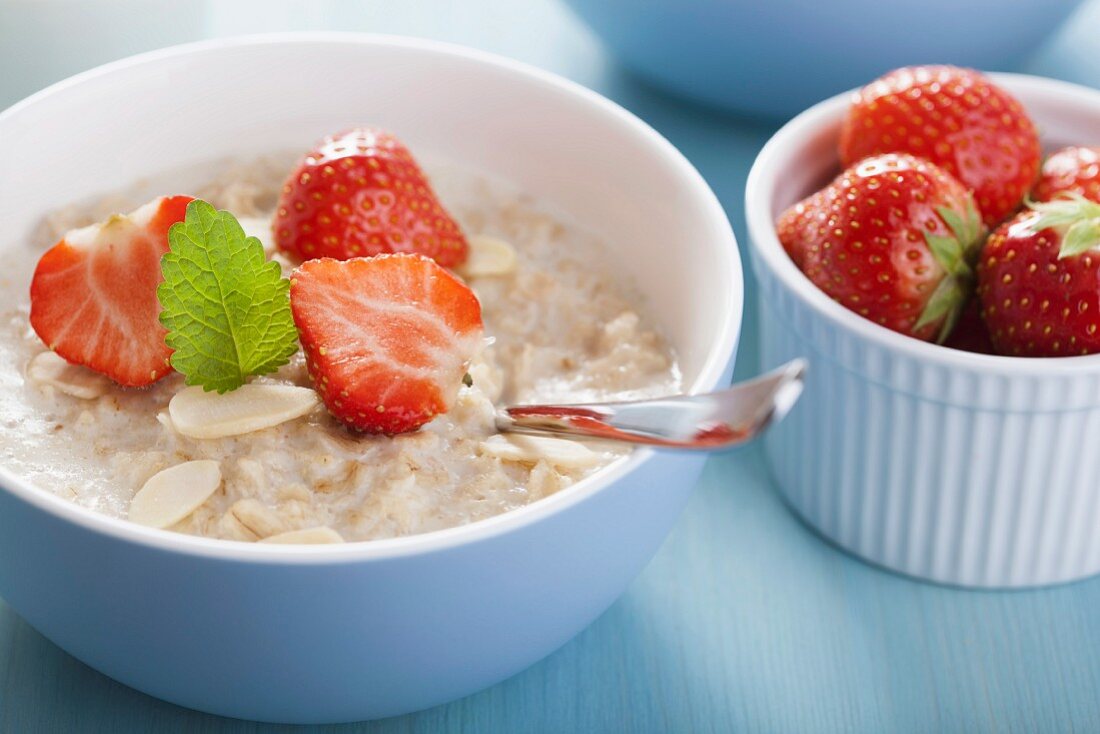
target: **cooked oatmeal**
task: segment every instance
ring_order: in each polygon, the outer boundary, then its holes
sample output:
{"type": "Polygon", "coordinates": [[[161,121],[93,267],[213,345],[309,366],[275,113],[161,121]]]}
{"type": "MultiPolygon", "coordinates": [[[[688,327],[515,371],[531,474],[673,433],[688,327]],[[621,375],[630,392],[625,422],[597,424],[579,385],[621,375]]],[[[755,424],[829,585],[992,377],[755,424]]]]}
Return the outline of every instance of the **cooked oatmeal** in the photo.
{"type": "MultiPolygon", "coordinates": [[[[317,527],[331,528],[346,540],[368,540],[427,532],[484,519],[550,495],[622,457],[626,450],[608,445],[535,445],[494,435],[494,406],[509,403],[574,402],[671,394],[681,389],[677,365],[661,337],[647,323],[638,297],[611,268],[598,241],[505,184],[449,165],[428,166],[437,194],[469,235],[485,235],[510,243],[517,253],[514,269],[508,274],[469,278],[483,308],[486,344],[469,369],[473,384],[462,389],[453,409],[414,433],[385,438],[351,433],[319,406],[302,417],[269,428],[222,438],[191,439],[177,431],[168,412],[169,401],[184,385],[175,373],[145,390],[123,389],[85,374],[86,389],[62,392],[27,367],[46,348],[29,327],[27,288],[36,257],[65,232],[143,203],[135,193],[57,212],[41,227],[33,257],[8,257],[4,264],[0,364],[0,449],[5,467],[79,504],[116,517],[127,517],[133,495],[156,473],[186,461],[213,460],[221,467],[221,487],[172,530],[248,542],[317,527]]],[[[268,223],[290,158],[276,157],[242,165],[223,165],[216,180],[192,193],[235,215],[269,247],[268,223]]],[[[282,370],[252,382],[310,385],[301,352],[282,370]]]]}

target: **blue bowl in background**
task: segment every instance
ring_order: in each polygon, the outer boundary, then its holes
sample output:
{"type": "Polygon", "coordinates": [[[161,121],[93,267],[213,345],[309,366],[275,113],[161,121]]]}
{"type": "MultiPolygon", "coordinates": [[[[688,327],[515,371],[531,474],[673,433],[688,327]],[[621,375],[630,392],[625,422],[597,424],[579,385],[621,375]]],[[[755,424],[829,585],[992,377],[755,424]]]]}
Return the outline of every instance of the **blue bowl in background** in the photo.
{"type": "Polygon", "coordinates": [[[866,83],[894,67],[924,63],[948,63],[988,70],[1009,70],[1022,61],[1071,13],[1081,0],[925,0],[916,4],[887,0],[833,0],[824,3],[795,0],[565,0],[627,66],[653,83],[690,98],[739,113],[785,118],[826,97],[866,83]]]}

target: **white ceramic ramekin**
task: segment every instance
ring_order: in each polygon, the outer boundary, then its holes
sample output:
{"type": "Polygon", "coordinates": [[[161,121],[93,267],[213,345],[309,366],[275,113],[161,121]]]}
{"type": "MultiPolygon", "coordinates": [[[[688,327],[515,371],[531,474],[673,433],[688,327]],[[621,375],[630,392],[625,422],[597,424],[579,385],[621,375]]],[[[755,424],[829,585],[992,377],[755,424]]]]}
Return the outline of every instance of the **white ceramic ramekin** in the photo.
{"type": "MultiPolygon", "coordinates": [[[[128,685],[179,704],[234,717],[289,722],[332,722],[380,717],[419,709],[473,692],[523,669],[563,644],[611,604],[654,553],[677,518],[706,457],[641,450],[587,480],[527,507],[469,526],[408,538],[322,547],[275,546],[215,541],[142,527],[87,511],[0,469],[0,595],[38,630],[77,658],[128,685]]],[[[115,63],[56,85],[0,114],[0,248],[35,258],[25,239],[45,211],[125,186],[144,176],[185,165],[276,150],[304,149],[325,133],[369,122],[397,131],[416,152],[439,155],[505,177],[604,236],[624,277],[632,277],[677,352],[690,390],[705,391],[728,382],[741,319],[742,279],[736,247],[725,213],[701,177],[667,141],[628,112],[577,85],[505,59],[437,43],[355,35],[315,34],[220,41],[172,49],[115,63]]],[[[5,287],[26,287],[4,273],[5,287]]]]}
{"type": "MultiPolygon", "coordinates": [[[[1100,355],[1061,359],[1026,359],[978,355],[938,347],[891,332],[843,308],[813,286],[785,254],[774,232],[774,219],[784,208],[820,187],[839,170],[836,147],[839,125],[851,96],[845,93],[811,108],[784,126],[760,152],[747,182],[746,207],[754,271],[758,280],[764,366],[775,365],[799,355],[812,362],[802,401],[765,439],[768,461],[787,502],[809,524],[847,550],[889,569],[943,583],[980,587],[1019,587],[1068,582],[1100,571],[1100,355]]],[[[1065,83],[1020,75],[993,75],[1024,103],[1040,128],[1046,149],[1070,143],[1095,144],[1100,117],[1100,92],[1065,83]]]]}

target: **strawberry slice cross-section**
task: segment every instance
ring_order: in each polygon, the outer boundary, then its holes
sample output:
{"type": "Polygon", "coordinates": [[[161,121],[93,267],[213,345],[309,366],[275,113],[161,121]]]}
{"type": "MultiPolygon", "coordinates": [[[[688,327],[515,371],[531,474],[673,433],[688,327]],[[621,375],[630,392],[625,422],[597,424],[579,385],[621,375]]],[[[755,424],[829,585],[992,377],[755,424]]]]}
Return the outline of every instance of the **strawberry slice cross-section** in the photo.
{"type": "Polygon", "coordinates": [[[143,386],[152,384],[173,370],[169,363],[171,352],[164,339],[166,331],[158,319],[160,308],[156,291],[161,278],[160,260],[168,249],[168,229],[183,218],[191,196],[171,196],[157,198],[127,215],[114,215],[104,222],[70,231],[39,260],[30,287],[30,324],[41,339],[55,352],[70,363],[82,365],[103,374],[122,386],[143,386]]]}
{"type": "Polygon", "coordinates": [[[304,262],[291,277],[291,307],[314,384],[329,411],[348,426],[361,431],[389,435],[413,431],[452,406],[471,359],[481,347],[483,330],[480,305],[473,291],[428,257],[415,254],[395,254],[345,260],[322,258],[304,262]]]}

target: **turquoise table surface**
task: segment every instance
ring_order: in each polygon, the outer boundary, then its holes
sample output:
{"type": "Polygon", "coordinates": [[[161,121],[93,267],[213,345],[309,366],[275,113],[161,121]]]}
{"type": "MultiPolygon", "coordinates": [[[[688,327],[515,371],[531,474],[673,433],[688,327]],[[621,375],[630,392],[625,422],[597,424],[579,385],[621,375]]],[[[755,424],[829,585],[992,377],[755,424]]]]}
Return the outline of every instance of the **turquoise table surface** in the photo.
{"type": "MultiPolygon", "coordinates": [[[[981,732],[1100,732],[1100,579],[1047,590],[1006,593],[970,592],[923,584],[874,569],[832,548],[791,516],[778,499],[757,448],[712,458],[687,510],[654,560],[617,603],[586,631],[546,660],[494,688],[438,708],[396,719],[334,727],[272,727],[208,716],[157,701],[114,682],[67,656],[0,603],[0,731],[9,732],[550,732],[981,732]]],[[[624,73],[571,14],[552,0],[468,0],[462,3],[323,0],[307,3],[238,1],[193,4],[193,34],[213,36],[255,31],[336,28],[401,33],[454,41],[513,56],[575,79],[626,106],[664,134],[694,162],[724,203],[740,239],[745,239],[741,205],[747,169],[775,126],[717,115],[656,92],[624,73]]],[[[1087,4],[1027,65],[1025,70],[1100,87],[1100,3],[1087,4]]],[[[737,375],[745,378],[757,369],[758,330],[751,279],[737,375]]],[[[45,78],[108,58],[118,53],[85,49],[87,57],[51,60],[45,78]]],[[[24,60],[26,71],[17,81],[0,71],[0,107],[6,106],[33,76],[34,62],[24,60]]],[[[0,1],[0,47],[13,18],[0,1]]]]}

